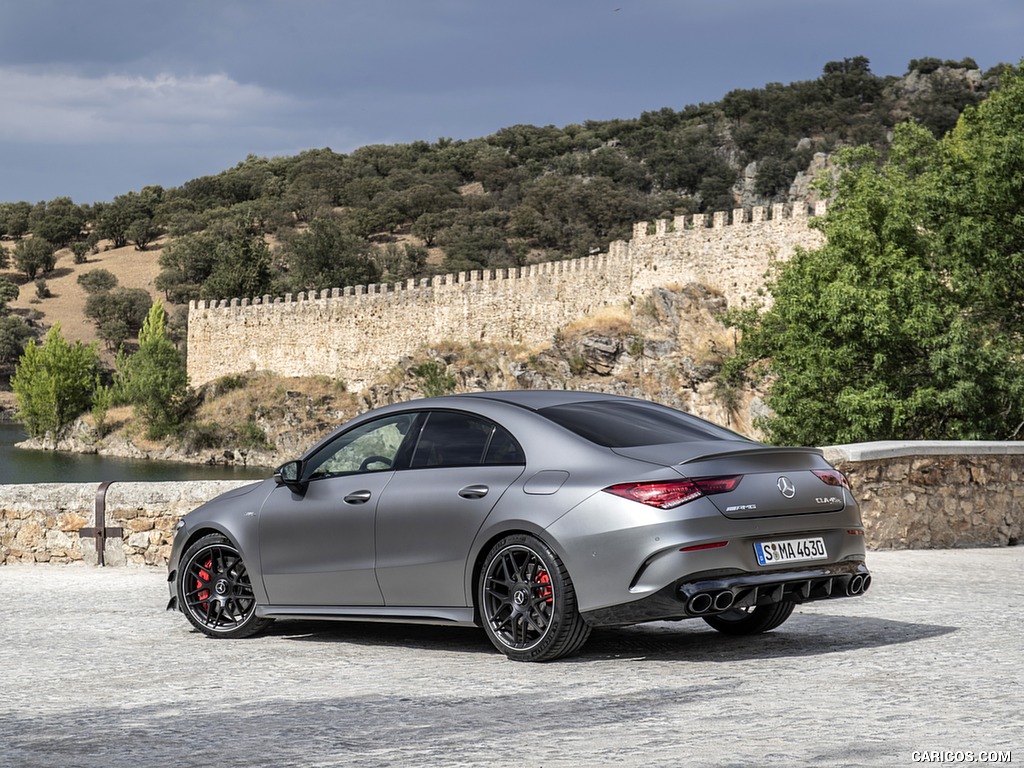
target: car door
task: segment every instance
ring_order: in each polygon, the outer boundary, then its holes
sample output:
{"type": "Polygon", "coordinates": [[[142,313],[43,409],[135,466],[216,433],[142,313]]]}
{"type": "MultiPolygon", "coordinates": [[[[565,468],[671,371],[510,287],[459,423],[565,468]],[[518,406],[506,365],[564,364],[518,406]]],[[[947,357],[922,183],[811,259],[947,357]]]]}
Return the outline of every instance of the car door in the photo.
{"type": "Polygon", "coordinates": [[[394,467],[405,439],[416,420],[417,413],[402,413],[362,424],[340,435],[305,461],[302,471],[304,492],[283,485],[273,490],[260,511],[259,540],[262,574],[270,604],[299,606],[382,605],[383,599],[375,575],[375,513],[382,493],[396,474],[394,467]]]}
{"type": "Polygon", "coordinates": [[[480,527],[502,494],[525,470],[525,457],[518,443],[502,426],[468,413],[449,411],[430,411],[412,450],[409,468],[396,473],[378,502],[376,532],[376,573],[387,606],[468,606],[465,583],[467,553],[480,527]]]}

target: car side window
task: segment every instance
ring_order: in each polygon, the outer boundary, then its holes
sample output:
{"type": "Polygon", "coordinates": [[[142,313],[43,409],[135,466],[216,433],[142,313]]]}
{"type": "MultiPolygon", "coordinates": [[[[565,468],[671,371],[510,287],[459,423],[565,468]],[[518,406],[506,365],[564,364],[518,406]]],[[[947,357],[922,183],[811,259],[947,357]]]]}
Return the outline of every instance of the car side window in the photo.
{"type": "Polygon", "coordinates": [[[526,463],[522,451],[518,444],[506,430],[490,421],[469,414],[445,411],[432,411],[429,415],[420,435],[410,464],[411,468],[471,466],[485,464],[515,464],[526,463]]]}
{"type": "Polygon", "coordinates": [[[389,470],[393,467],[402,444],[417,418],[417,413],[403,413],[363,424],[341,435],[310,459],[307,471],[309,480],[357,472],[389,470]]]}

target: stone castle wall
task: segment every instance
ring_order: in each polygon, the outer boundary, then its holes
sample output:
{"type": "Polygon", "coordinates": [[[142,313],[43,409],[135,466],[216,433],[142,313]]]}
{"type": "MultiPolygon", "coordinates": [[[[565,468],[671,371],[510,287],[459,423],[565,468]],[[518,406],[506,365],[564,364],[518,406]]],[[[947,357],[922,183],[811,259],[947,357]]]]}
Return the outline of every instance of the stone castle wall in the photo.
{"type": "MultiPolygon", "coordinates": [[[[808,208],[776,206],[733,211],[731,224],[725,212],[635,224],[632,241],[614,241],[607,253],[571,260],[537,264],[519,268],[464,272],[402,283],[338,288],[294,296],[192,302],[189,309],[188,374],[194,387],[224,375],[267,369],[283,376],[326,375],[345,382],[355,392],[422,345],[443,342],[503,342],[533,346],[548,342],[558,328],[605,307],[628,303],[657,286],[698,282],[723,292],[732,307],[753,299],[765,283],[765,272],[774,261],[789,259],[796,247],[815,248],[823,242],[822,234],[808,226],[808,208]]],[[[815,215],[824,213],[823,203],[816,205],[815,215]]]]}
{"type": "MultiPolygon", "coordinates": [[[[825,448],[826,457],[849,477],[855,495],[860,502],[869,549],[915,549],[1006,546],[1021,543],[1024,529],[1024,443],[870,444],[825,448]]],[[[95,483],[74,484],[0,485],[0,564],[43,562],[97,564],[95,538],[81,538],[80,530],[95,526],[95,503],[98,487],[95,483]]],[[[181,516],[213,496],[247,483],[243,481],[200,481],[195,482],[113,483],[107,490],[105,501],[106,526],[122,528],[122,538],[109,537],[104,550],[107,565],[166,566],[175,527],[181,516]]]]}

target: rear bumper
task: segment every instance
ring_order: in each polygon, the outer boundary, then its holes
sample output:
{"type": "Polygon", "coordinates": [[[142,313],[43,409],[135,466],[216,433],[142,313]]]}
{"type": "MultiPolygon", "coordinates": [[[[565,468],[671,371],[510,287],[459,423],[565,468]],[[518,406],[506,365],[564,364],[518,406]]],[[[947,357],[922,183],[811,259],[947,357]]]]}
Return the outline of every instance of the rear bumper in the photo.
{"type": "Polygon", "coordinates": [[[712,615],[734,608],[745,608],[787,601],[798,603],[857,596],[864,593],[870,587],[871,575],[863,561],[858,559],[796,570],[755,573],[724,570],[691,574],[640,600],[585,612],[582,617],[592,627],[620,626],[659,620],[674,620],[712,615]]]}

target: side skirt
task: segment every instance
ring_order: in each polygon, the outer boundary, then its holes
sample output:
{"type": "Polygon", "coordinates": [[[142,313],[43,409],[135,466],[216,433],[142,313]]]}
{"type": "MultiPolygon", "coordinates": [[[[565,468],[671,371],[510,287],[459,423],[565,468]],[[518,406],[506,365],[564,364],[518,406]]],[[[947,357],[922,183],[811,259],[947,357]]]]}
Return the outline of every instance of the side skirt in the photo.
{"type": "Polygon", "coordinates": [[[476,626],[473,609],[468,607],[403,607],[345,606],[289,606],[268,605],[256,607],[256,615],[262,618],[289,619],[330,620],[376,622],[411,623],[445,625],[476,626]]]}

